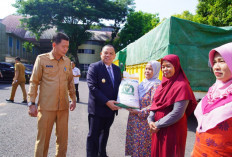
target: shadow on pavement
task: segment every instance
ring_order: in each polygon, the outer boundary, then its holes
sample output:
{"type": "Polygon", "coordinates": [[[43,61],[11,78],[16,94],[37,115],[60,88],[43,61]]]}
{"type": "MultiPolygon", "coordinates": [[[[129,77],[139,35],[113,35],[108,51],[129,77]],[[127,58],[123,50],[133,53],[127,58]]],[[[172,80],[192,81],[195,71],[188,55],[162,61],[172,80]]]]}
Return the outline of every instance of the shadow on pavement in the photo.
{"type": "Polygon", "coordinates": [[[12,86],[12,84],[8,83],[7,84],[0,82],[0,89],[3,90],[9,90],[7,88],[12,86]]]}
{"type": "Polygon", "coordinates": [[[14,102],[15,104],[22,105],[27,107],[28,106],[27,103],[14,102]]]}
{"type": "Polygon", "coordinates": [[[13,104],[22,105],[27,107],[27,103],[14,102],[14,103],[9,102],[5,101],[6,104],[13,104]]]}
{"type": "Polygon", "coordinates": [[[80,78],[79,80],[83,82],[87,82],[86,79],[87,78],[80,78]]]}
{"type": "Polygon", "coordinates": [[[79,101],[81,102],[78,102],[78,104],[88,105],[88,103],[83,102],[79,101]]]}

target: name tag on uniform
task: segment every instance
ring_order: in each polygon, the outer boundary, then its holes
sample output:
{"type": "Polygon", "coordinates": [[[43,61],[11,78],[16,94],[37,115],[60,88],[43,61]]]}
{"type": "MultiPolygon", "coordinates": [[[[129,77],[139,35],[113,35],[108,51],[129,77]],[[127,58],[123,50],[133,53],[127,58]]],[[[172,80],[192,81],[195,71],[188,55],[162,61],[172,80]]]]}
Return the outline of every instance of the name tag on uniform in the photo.
{"type": "Polygon", "coordinates": [[[53,65],[46,65],[46,67],[51,68],[53,68],[53,65]]]}

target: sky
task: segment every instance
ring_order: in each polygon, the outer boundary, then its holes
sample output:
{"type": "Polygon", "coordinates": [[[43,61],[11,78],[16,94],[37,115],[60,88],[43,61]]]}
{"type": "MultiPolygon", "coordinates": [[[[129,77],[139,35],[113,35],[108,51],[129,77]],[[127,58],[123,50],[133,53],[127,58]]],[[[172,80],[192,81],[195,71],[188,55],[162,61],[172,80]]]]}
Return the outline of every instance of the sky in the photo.
{"type": "MultiPolygon", "coordinates": [[[[194,14],[196,13],[196,7],[198,3],[198,0],[134,0],[134,1],[136,4],[136,11],[141,11],[154,14],[159,12],[159,16],[161,20],[164,18],[169,18],[171,15],[176,14],[180,14],[184,11],[187,10],[194,14]]],[[[12,6],[10,5],[15,3],[15,0],[1,0],[0,9],[0,19],[2,19],[8,15],[16,13],[16,9],[12,6]]]]}
{"type": "Polygon", "coordinates": [[[136,11],[141,11],[154,14],[159,12],[159,16],[161,20],[164,18],[168,18],[172,15],[176,14],[180,14],[184,11],[187,10],[191,12],[192,14],[196,14],[196,7],[198,3],[198,0],[137,0],[133,1],[136,3],[136,11]]]}
{"type": "Polygon", "coordinates": [[[10,5],[15,3],[15,0],[1,0],[0,7],[0,19],[4,19],[3,18],[14,13],[16,13],[16,8],[15,8],[12,6],[10,5]]]}

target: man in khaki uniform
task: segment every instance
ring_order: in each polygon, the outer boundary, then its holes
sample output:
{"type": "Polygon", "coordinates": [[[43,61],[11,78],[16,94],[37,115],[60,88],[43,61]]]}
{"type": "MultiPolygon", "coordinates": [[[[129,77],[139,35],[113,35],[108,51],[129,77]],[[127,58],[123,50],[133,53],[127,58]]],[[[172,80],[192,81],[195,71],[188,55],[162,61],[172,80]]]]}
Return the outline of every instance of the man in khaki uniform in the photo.
{"type": "Polygon", "coordinates": [[[15,75],[13,79],[12,86],[11,94],[10,99],[6,99],[6,101],[11,102],[12,102],[13,104],[15,95],[18,85],[20,85],[21,89],[23,93],[23,99],[22,103],[27,103],[27,96],[25,86],[26,79],[25,78],[25,66],[20,62],[20,58],[18,57],[16,57],[15,60],[15,75]]]}
{"type": "Polygon", "coordinates": [[[52,130],[54,123],[56,123],[56,134],[57,138],[56,143],[56,157],[64,157],[66,156],[68,140],[68,125],[69,107],[72,112],[76,106],[76,101],[75,88],[73,80],[73,76],[71,68],[71,62],[69,58],[64,55],[68,52],[69,44],[69,40],[68,36],[62,33],[57,33],[53,38],[53,44],[52,42],[53,49],[51,52],[39,55],[35,62],[34,67],[30,81],[30,85],[28,95],[28,102],[29,109],[28,113],[33,117],[38,117],[38,131],[36,143],[35,148],[35,157],[46,157],[48,153],[49,142],[52,130]],[[37,96],[38,85],[40,90],[38,102],[38,111],[35,105],[35,101],[37,96]],[[68,93],[72,101],[69,106],[69,102],[68,93]]]}

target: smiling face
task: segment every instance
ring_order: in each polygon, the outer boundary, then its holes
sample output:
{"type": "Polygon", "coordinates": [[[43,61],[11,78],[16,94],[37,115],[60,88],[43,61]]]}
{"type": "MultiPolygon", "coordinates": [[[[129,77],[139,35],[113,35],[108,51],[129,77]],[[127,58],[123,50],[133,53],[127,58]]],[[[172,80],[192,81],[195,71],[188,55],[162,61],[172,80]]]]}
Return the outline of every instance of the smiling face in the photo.
{"type": "Polygon", "coordinates": [[[153,74],[153,69],[151,65],[152,64],[147,64],[145,68],[145,72],[144,72],[146,80],[147,79],[151,79],[152,78],[154,73],[153,74]]]}
{"type": "Polygon", "coordinates": [[[227,82],[228,80],[232,78],[231,74],[232,74],[227,64],[220,54],[216,52],[215,53],[213,61],[213,71],[215,76],[217,80],[219,80],[223,82],[227,82]]]}
{"type": "Polygon", "coordinates": [[[175,73],[175,69],[173,65],[169,62],[165,60],[162,61],[162,67],[161,65],[163,76],[167,78],[171,78],[175,73]]]}
{"type": "Polygon", "coordinates": [[[101,56],[101,60],[105,63],[103,64],[110,65],[111,65],[113,61],[114,60],[116,55],[115,52],[114,48],[109,46],[105,46],[100,54],[101,56]]]}

